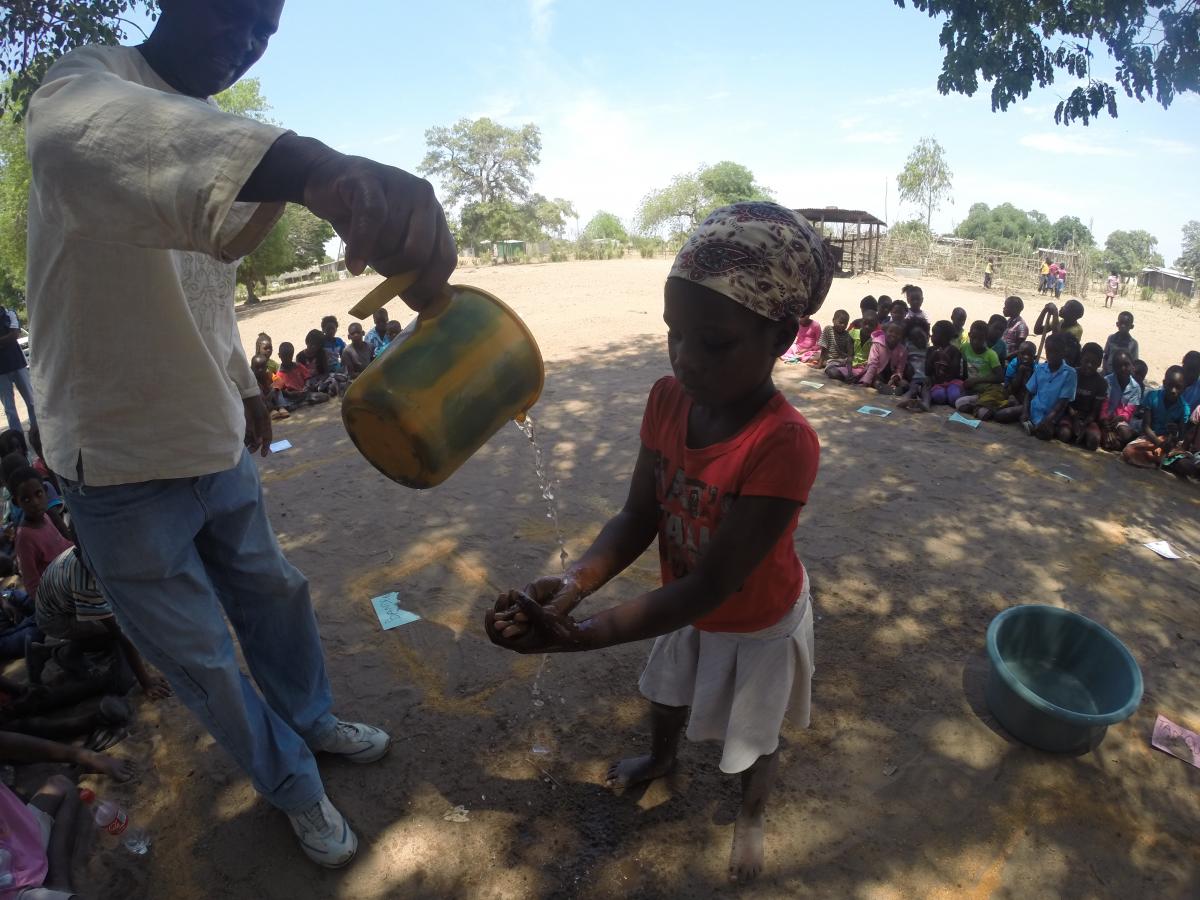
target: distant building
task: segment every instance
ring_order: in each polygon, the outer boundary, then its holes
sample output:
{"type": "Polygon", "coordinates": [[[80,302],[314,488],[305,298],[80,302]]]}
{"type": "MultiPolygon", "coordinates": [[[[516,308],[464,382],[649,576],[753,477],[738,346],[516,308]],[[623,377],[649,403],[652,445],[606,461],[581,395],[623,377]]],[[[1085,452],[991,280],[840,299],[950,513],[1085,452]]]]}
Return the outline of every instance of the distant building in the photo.
{"type": "Polygon", "coordinates": [[[866,211],[839,208],[833,206],[820,208],[802,208],[794,210],[819,229],[829,241],[836,262],[843,273],[852,275],[867,271],[876,271],[879,267],[879,251],[881,236],[881,228],[886,227],[886,223],[866,211]],[[839,230],[829,226],[839,225],[839,230]],[[854,226],[852,231],[846,226],[854,226]]]}
{"type": "Polygon", "coordinates": [[[1175,270],[1156,267],[1145,267],[1136,279],[1139,287],[1150,287],[1156,291],[1173,291],[1190,298],[1194,291],[1194,279],[1186,274],[1175,270]]]}

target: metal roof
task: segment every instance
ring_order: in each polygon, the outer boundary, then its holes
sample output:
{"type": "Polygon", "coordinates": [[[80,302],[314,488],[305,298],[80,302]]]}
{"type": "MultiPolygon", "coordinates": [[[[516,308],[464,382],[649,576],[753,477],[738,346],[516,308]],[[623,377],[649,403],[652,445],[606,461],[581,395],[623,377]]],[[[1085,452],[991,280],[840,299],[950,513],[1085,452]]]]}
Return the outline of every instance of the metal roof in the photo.
{"type": "Polygon", "coordinates": [[[862,210],[842,209],[835,206],[833,207],[798,209],[794,210],[812,222],[859,224],[877,225],[886,227],[886,223],[869,213],[862,210]]]}
{"type": "Polygon", "coordinates": [[[1193,277],[1183,272],[1176,270],[1159,267],[1151,267],[1143,267],[1142,274],[1151,273],[1159,273],[1179,280],[1194,281],[1193,277]]]}

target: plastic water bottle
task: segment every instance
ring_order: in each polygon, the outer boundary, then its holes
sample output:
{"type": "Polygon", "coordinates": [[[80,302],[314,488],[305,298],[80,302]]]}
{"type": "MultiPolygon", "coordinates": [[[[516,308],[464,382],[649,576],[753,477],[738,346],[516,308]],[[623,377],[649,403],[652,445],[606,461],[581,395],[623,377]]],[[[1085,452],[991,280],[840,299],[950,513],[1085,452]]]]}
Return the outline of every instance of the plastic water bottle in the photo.
{"type": "Polygon", "coordinates": [[[151,844],[149,836],[142,828],[130,827],[127,812],[114,802],[97,798],[94,792],[89,789],[84,789],[80,791],[80,800],[91,807],[93,821],[99,829],[117,838],[121,845],[133,855],[141,856],[147,854],[151,844]]]}
{"type": "Polygon", "coordinates": [[[4,847],[0,847],[0,890],[4,889],[11,888],[15,882],[15,876],[12,870],[12,856],[9,850],[4,847]]]}

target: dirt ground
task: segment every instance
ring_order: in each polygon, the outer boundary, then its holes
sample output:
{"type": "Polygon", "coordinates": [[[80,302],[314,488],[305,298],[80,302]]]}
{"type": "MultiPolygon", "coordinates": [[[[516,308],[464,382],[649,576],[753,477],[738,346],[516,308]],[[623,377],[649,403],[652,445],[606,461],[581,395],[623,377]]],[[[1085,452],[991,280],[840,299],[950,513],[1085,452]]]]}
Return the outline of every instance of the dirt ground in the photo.
{"type": "MultiPolygon", "coordinates": [[[[892,404],[841,386],[804,387],[811,374],[779,366],[778,383],[818,430],[823,446],[821,473],[796,537],[815,589],[817,661],[812,728],[786,731],[780,787],[768,815],[767,874],[741,896],[884,898],[1194,897],[1200,894],[1200,772],[1148,746],[1156,714],[1200,729],[1199,488],[988,423],[976,431],[946,421],[947,412],[874,419],[853,412],[861,403],[892,404]],[[1015,743],[990,719],[983,701],[985,628],[1000,609],[1032,601],[1064,606],[1097,619],[1124,640],[1142,666],[1147,691],[1141,709],[1087,756],[1055,757],[1015,743]],[[1193,556],[1166,562],[1140,545],[1162,537],[1193,556]]],[[[260,463],[271,513],[287,554],[311,579],[339,714],[385,725],[397,739],[390,757],[373,767],[323,762],[329,793],[360,834],[360,856],[345,872],[322,871],[304,861],[287,826],[177,702],[142,706],[133,736],[114,750],[145,763],[136,783],[102,786],[154,834],[155,847],[143,861],[97,853],[88,870],[98,896],[129,898],[399,898],[718,897],[733,893],[724,876],[739,786],[719,773],[715,747],[687,744],[677,774],[637,796],[613,797],[600,784],[609,761],[646,744],[646,725],[636,685],[647,644],[550,659],[523,658],[492,647],[480,628],[483,610],[498,592],[556,568],[555,535],[534,477],[530,449],[515,427],[503,430],[445,485],[419,494],[384,480],[349,444],[335,403],[296,415],[276,428],[295,448],[260,463]],[[369,599],[391,590],[422,620],[389,632],[379,630],[369,599]],[[444,818],[458,805],[468,809],[467,822],[444,818]]],[[[455,279],[493,291],[518,309],[540,341],[547,363],[546,391],[533,414],[553,467],[569,553],[577,555],[624,498],[645,397],[655,379],[668,372],[660,298],[669,261],[640,259],[463,270],[455,279]]],[[[248,348],[259,330],[298,344],[324,313],[343,313],[376,282],[363,278],[277,296],[240,317],[248,348]]],[[[1200,315],[1138,305],[1136,334],[1155,377],[1200,341],[1200,315]]],[[[952,284],[924,281],[931,319],[964,305],[973,319],[997,311],[1003,298],[952,284]]],[[[898,294],[898,280],[877,276],[837,282],[819,322],[868,293],[898,294]]],[[[598,607],[656,585],[654,549],[590,604],[598,607]]],[[[1086,339],[1104,342],[1116,314],[1092,304],[1084,320],[1086,339]]]]}

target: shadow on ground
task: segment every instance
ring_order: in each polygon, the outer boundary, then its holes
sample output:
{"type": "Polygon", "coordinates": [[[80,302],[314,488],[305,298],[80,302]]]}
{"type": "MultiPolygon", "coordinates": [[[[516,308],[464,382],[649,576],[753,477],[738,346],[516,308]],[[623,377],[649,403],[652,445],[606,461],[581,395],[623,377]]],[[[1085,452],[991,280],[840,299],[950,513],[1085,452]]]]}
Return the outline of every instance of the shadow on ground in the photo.
{"type": "MultiPolygon", "coordinates": [[[[858,405],[891,403],[788,370],[777,380],[822,436],[822,471],[796,538],[815,587],[818,668],[811,730],[785,730],[784,771],[769,817],[768,874],[745,896],[914,897],[1196,896],[1200,823],[1197,771],[1147,747],[1156,713],[1198,724],[1196,560],[1162,561],[1139,545],[1158,536],[1200,556],[1196,488],[989,424],[975,432],[944,420],[948,411],[874,419],[853,412],[858,405]],[[982,699],[984,630],[998,610],[1027,601],[1060,604],[1101,621],[1126,642],[1142,666],[1147,689],[1142,709],[1088,756],[1058,758],[1014,743],[989,717],[982,699]]],[[[126,799],[156,798],[148,824],[159,844],[141,868],[101,859],[92,868],[107,897],[444,897],[720,897],[738,785],[718,772],[714,747],[687,746],[678,773],[638,797],[613,797],[599,786],[608,762],[647,740],[636,684],[646,644],[544,661],[505,653],[487,642],[479,623],[494,594],[556,567],[555,536],[533,477],[530,450],[515,428],[504,430],[443,487],[417,494],[384,481],[353,451],[333,404],[295,417],[277,429],[295,448],[261,464],[273,519],[288,554],[311,578],[340,711],[387,725],[398,740],[390,758],[375,767],[324,764],[329,793],[353,821],[363,843],[359,861],[342,873],[318,871],[301,860],[286,826],[176,704],[141,721],[134,741],[155,763],[126,799]],[[392,589],[423,621],[381,633],[368,598],[392,589]],[[460,804],[469,810],[466,823],[442,818],[460,804]]],[[[548,366],[546,394],[533,413],[556,475],[568,550],[577,555],[624,498],[646,394],[667,368],[661,338],[646,336],[548,366]]],[[[658,582],[654,549],[590,603],[597,607],[648,589],[658,582]]]]}

